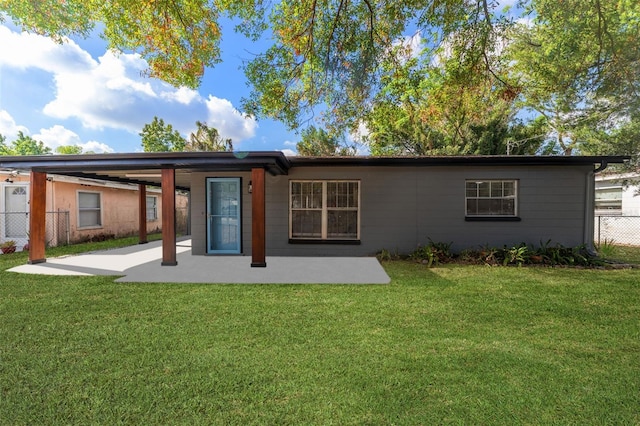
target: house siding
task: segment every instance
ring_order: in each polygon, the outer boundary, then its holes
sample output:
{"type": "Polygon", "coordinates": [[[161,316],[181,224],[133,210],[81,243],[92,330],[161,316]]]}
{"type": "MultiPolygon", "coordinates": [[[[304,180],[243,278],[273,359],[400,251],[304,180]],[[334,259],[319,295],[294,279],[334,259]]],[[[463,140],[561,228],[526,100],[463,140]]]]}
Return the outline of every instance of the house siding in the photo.
{"type": "MultiPolygon", "coordinates": [[[[409,253],[430,240],[451,243],[453,250],[524,243],[535,245],[551,240],[552,244],[575,246],[584,243],[587,177],[592,168],[588,166],[540,166],[534,167],[512,166],[477,166],[459,167],[443,166],[421,167],[299,167],[291,168],[288,175],[266,177],[266,256],[359,256],[372,255],[383,249],[400,253],[409,253]],[[293,180],[360,180],[360,245],[328,244],[290,244],[289,239],[289,182],[293,180]],[[465,183],[466,179],[518,179],[518,221],[474,222],[465,220],[465,183]]],[[[206,250],[206,206],[205,181],[207,177],[241,177],[243,200],[242,216],[243,230],[243,255],[251,255],[251,198],[247,188],[251,173],[194,173],[192,184],[192,228],[193,254],[204,254],[206,250]]]]}

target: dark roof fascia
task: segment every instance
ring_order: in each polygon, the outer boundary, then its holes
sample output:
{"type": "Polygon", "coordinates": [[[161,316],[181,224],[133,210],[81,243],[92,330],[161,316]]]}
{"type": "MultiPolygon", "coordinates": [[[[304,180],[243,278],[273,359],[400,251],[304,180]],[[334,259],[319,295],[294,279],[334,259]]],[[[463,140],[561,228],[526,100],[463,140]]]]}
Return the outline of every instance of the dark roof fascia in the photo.
{"type": "Polygon", "coordinates": [[[429,166],[480,165],[487,166],[536,166],[618,164],[630,160],[629,156],[444,156],[412,157],[299,157],[288,157],[291,167],[298,167],[302,166],[311,167],[370,166],[414,166],[418,167],[429,166]]]}
{"type": "Polygon", "coordinates": [[[62,173],[120,170],[145,170],[166,168],[199,170],[214,169],[237,170],[249,170],[253,168],[264,168],[273,175],[287,174],[290,164],[284,154],[278,151],[255,151],[246,153],[232,152],[187,152],[92,154],[70,155],[16,156],[0,156],[0,169],[6,169],[29,170],[52,173],[62,173]]]}

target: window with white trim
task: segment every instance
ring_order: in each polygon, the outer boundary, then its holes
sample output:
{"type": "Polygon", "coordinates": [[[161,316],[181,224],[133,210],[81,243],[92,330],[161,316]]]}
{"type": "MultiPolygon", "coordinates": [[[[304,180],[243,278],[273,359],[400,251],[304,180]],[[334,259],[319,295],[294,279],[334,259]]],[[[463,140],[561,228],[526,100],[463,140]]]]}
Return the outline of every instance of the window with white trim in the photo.
{"type": "Polygon", "coordinates": [[[101,193],[97,192],[90,192],[78,191],[77,195],[78,201],[78,227],[83,228],[102,227],[102,216],[101,193]]]}
{"type": "Polygon", "coordinates": [[[466,180],[466,217],[513,217],[517,216],[517,180],[466,180]]]}
{"type": "Polygon", "coordinates": [[[146,196],[146,217],[147,221],[154,221],[158,219],[157,202],[157,197],[155,196],[146,196]]]}
{"type": "Polygon", "coordinates": [[[315,181],[290,181],[290,220],[289,235],[291,239],[332,240],[359,240],[360,206],[360,181],[315,181]]]}
{"type": "Polygon", "coordinates": [[[617,185],[613,186],[596,186],[595,193],[595,208],[597,211],[616,212],[620,212],[622,209],[623,190],[622,185],[617,185]]]}

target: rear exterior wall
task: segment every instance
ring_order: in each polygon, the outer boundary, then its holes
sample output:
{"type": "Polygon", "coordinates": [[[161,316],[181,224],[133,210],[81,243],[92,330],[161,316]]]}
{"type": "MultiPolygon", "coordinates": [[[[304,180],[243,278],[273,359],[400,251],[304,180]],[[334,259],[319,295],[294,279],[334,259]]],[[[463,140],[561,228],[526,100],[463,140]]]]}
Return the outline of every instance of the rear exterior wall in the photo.
{"type": "MultiPolygon", "coordinates": [[[[361,256],[372,255],[383,249],[402,254],[407,254],[430,241],[451,243],[454,251],[485,246],[512,246],[523,242],[537,246],[550,240],[553,245],[576,246],[584,243],[586,217],[587,181],[591,167],[515,166],[436,166],[432,167],[295,167],[285,176],[266,176],[266,256],[361,256]],[[294,180],[344,180],[360,180],[360,245],[330,244],[290,244],[289,239],[289,181],[294,180]],[[465,221],[465,180],[514,179],[518,181],[518,221],[465,221]]],[[[234,176],[243,178],[243,255],[251,255],[251,196],[247,190],[250,173],[194,173],[192,184],[192,233],[194,254],[204,254],[206,241],[206,222],[204,181],[206,177],[234,176]]]]}

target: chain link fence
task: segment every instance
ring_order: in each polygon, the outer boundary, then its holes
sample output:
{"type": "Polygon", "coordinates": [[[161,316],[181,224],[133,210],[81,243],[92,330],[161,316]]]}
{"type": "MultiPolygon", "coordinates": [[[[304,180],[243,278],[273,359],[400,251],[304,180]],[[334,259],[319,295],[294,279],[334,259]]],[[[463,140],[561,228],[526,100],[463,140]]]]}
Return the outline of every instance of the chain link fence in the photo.
{"type": "Polygon", "coordinates": [[[640,246],[640,216],[633,216],[595,215],[594,231],[595,230],[594,240],[598,245],[605,242],[611,243],[617,245],[640,246]]]}
{"type": "MultiPolygon", "coordinates": [[[[29,234],[29,212],[0,212],[0,244],[7,241],[14,241],[19,251],[28,242],[29,234]]],[[[45,220],[46,232],[45,230],[46,246],[51,247],[62,245],[68,245],[70,242],[70,226],[69,211],[56,211],[54,212],[46,212],[45,220]]]]}

